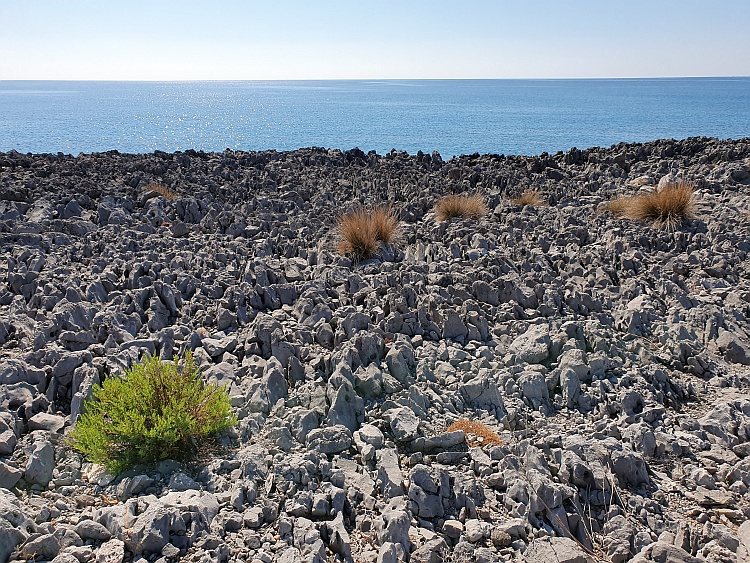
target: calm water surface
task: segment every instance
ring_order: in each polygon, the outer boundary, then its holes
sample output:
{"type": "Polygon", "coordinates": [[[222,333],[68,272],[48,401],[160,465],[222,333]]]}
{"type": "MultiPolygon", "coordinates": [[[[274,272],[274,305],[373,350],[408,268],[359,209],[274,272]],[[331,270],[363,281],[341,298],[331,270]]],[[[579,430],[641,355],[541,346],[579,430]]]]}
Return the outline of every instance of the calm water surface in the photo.
{"type": "Polygon", "coordinates": [[[311,146],[373,150],[439,151],[445,157],[468,153],[532,154],[661,138],[683,138],[696,135],[729,138],[750,137],[750,78],[694,78],[686,79],[330,81],[236,82],[102,82],[0,81],[0,151],[71,153],[116,150],[135,153],[192,149],[218,151],[228,148],[247,150],[287,150],[311,146]]]}

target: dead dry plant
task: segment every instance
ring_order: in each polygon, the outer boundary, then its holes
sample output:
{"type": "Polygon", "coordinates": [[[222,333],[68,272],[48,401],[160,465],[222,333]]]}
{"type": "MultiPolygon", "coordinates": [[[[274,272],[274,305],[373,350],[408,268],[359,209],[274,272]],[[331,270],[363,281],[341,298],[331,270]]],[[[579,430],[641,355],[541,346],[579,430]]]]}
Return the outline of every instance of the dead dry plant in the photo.
{"type": "Polygon", "coordinates": [[[633,198],[632,196],[618,196],[601,204],[601,210],[609,212],[615,217],[622,217],[625,213],[633,198]]]}
{"type": "Polygon", "coordinates": [[[479,446],[498,446],[502,445],[502,440],[499,435],[484,424],[480,422],[474,421],[467,419],[459,419],[448,427],[446,431],[451,432],[460,430],[463,431],[467,444],[472,447],[479,446]]]}
{"type": "Polygon", "coordinates": [[[547,205],[546,201],[542,198],[541,193],[537,190],[526,190],[518,197],[511,199],[511,203],[521,206],[543,206],[547,205]]]}
{"type": "Polygon", "coordinates": [[[675,229],[686,221],[695,217],[694,184],[680,180],[666,182],[654,191],[635,196],[625,205],[624,217],[633,220],[648,221],[658,228],[675,229]]]}
{"type": "Polygon", "coordinates": [[[488,211],[484,197],[480,194],[463,195],[459,194],[452,194],[442,197],[438,200],[435,206],[435,213],[438,221],[444,221],[454,218],[481,219],[488,211]]]}
{"type": "Polygon", "coordinates": [[[166,186],[162,184],[155,182],[151,182],[146,186],[145,191],[147,193],[155,193],[161,195],[165,199],[169,201],[176,199],[176,193],[166,186]]]}
{"type": "Polygon", "coordinates": [[[371,210],[370,215],[375,238],[384,244],[391,244],[395,243],[398,235],[398,218],[392,206],[380,206],[371,210]]]}
{"type": "Polygon", "coordinates": [[[338,232],[340,240],[337,247],[339,252],[350,257],[356,261],[368,259],[376,255],[380,249],[381,244],[393,244],[397,236],[398,219],[392,207],[383,206],[372,208],[362,206],[340,216],[338,220],[338,232]]]}

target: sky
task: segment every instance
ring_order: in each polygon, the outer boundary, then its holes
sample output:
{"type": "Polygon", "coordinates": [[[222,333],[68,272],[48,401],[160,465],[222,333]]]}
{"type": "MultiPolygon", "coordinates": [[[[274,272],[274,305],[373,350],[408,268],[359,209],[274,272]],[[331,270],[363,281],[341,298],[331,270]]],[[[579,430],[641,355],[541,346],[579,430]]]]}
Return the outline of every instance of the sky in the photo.
{"type": "Polygon", "coordinates": [[[458,78],[577,78],[602,77],[750,76],[750,34],[745,31],[750,15],[750,0],[472,0],[331,1],[149,0],[0,0],[0,80],[253,80],[458,78]]]}

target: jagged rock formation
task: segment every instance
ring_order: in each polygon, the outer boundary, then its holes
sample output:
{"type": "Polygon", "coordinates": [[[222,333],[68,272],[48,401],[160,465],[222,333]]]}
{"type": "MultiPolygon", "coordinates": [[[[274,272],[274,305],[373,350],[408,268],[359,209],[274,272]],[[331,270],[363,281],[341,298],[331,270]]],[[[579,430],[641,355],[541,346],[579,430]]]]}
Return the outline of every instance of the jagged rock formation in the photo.
{"type": "Polygon", "coordinates": [[[439,155],[305,149],[294,152],[54,155],[0,154],[0,242],[2,250],[0,301],[0,560],[104,561],[401,561],[597,561],[742,561],[750,550],[749,505],[750,467],[750,142],[694,138],[536,156],[469,155],[443,162],[439,155]],[[148,352],[168,357],[193,349],[207,381],[227,385],[240,423],[215,453],[191,466],[168,461],[112,477],[71,451],[63,439],[96,384],[121,372],[148,352]],[[598,208],[606,199],[654,184],[670,174],[696,183],[698,217],[672,233],[616,218],[598,208]],[[384,249],[380,258],[356,264],[334,252],[336,216],[349,206],[392,202],[401,217],[400,243],[384,249]],[[431,208],[441,194],[476,190],[485,195],[491,211],[483,220],[436,222],[431,208]],[[444,431],[459,417],[480,421],[502,436],[503,445],[468,446],[462,433],[444,431]],[[540,189],[550,206],[520,208],[508,200],[526,189],[540,189]],[[143,189],[156,180],[177,194],[173,201],[143,189]]]}

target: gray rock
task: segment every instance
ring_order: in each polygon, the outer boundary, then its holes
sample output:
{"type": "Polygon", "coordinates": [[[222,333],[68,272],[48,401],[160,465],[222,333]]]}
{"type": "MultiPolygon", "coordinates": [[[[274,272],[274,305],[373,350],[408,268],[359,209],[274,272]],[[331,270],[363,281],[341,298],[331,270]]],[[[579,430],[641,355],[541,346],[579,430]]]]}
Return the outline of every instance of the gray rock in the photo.
{"type": "Polygon", "coordinates": [[[726,330],[719,337],[716,342],[718,349],[724,356],[727,361],[743,365],[750,365],[750,344],[742,340],[735,334],[726,330]]]}
{"type": "Polygon", "coordinates": [[[574,408],[578,403],[578,400],[580,392],[580,380],[576,371],[570,368],[561,369],[559,377],[560,386],[564,403],[570,409],[574,408]]]}
{"type": "Polygon", "coordinates": [[[750,561],[750,520],[746,520],[738,529],[737,535],[740,544],[736,552],[738,561],[750,561]]]}
{"type": "Polygon", "coordinates": [[[22,361],[17,359],[9,359],[3,361],[0,365],[0,385],[8,385],[22,382],[33,385],[37,385],[46,379],[44,371],[33,368],[22,361]]]}
{"type": "Polygon", "coordinates": [[[0,518],[0,561],[4,562],[8,561],[10,554],[28,537],[22,531],[14,527],[4,518],[0,518]]]}
{"type": "Polygon", "coordinates": [[[3,462],[0,462],[0,488],[10,489],[13,488],[23,475],[23,471],[16,467],[14,467],[3,462]]]}
{"type": "Polygon", "coordinates": [[[58,537],[54,534],[43,534],[41,536],[31,539],[24,544],[21,551],[24,556],[28,558],[40,558],[44,560],[51,560],[55,558],[60,550],[60,543],[58,537]]]}
{"type": "Polygon", "coordinates": [[[97,550],[96,557],[96,563],[121,563],[124,559],[124,550],[125,546],[124,542],[118,539],[111,539],[105,543],[97,550]]]}
{"type": "Polygon", "coordinates": [[[90,363],[92,359],[92,355],[87,351],[73,352],[63,354],[55,365],[52,370],[52,375],[59,381],[61,385],[68,386],[72,381],[73,373],[76,368],[86,363],[90,363]]]}
{"type": "Polygon", "coordinates": [[[710,490],[700,486],[699,485],[694,493],[695,500],[699,505],[708,507],[721,506],[731,506],[734,502],[734,496],[731,492],[722,490],[710,490]]]}
{"type": "Polygon", "coordinates": [[[57,555],[50,563],[80,563],[79,559],[72,554],[63,552],[57,555]]]}
{"type": "Polygon", "coordinates": [[[105,542],[111,539],[111,533],[100,523],[93,520],[83,520],[75,526],[74,530],[84,541],[91,539],[102,542],[105,542]]]}
{"type": "Polygon", "coordinates": [[[256,506],[247,509],[243,514],[243,518],[244,524],[250,528],[257,528],[261,526],[264,522],[263,511],[261,507],[256,506]]]}
{"type": "Polygon", "coordinates": [[[389,425],[392,433],[395,439],[400,442],[410,441],[417,437],[419,429],[419,420],[416,416],[413,410],[407,407],[391,409],[384,413],[383,417],[389,425]]]}
{"type": "Polygon", "coordinates": [[[232,352],[237,345],[237,338],[234,334],[220,338],[213,338],[209,337],[201,339],[201,344],[205,351],[213,358],[218,357],[228,351],[232,352]]]}
{"type": "Polygon", "coordinates": [[[256,412],[268,413],[278,400],[287,397],[289,386],[284,373],[284,369],[280,362],[274,357],[271,357],[266,364],[261,384],[255,392],[249,402],[250,409],[256,412]]]}
{"type": "Polygon", "coordinates": [[[530,543],[524,554],[524,561],[527,563],[549,563],[552,561],[559,563],[596,563],[596,558],[588,554],[573,540],[569,538],[555,537],[545,537],[535,539],[530,543]]]}
{"type": "Polygon", "coordinates": [[[179,510],[175,508],[168,508],[156,502],[150,505],[143,514],[139,515],[134,524],[132,538],[126,541],[129,550],[136,554],[142,554],[159,553],[169,541],[171,535],[185,534],[186,530],[186,525],[180,514],[179,510]]]}
{"type": "Polygon", "coordinates": [[[386,355],[385,359],[390,375],[403,384],[412,374],[416,366],[416,362],[413,349],[410,345],[400,340],[393,345],[386,355]]]}
{"type": "Polygon", "coordinates": [[[627,561],[631,558],[634,551],[632,541],[636,531],[634,525],[621,515],[616,515],[606,523],[603,532],[605,536],[603,543],[603,547],[607,555],[613,563],[623,563],[627,561]]]}
{"type": "Polygon", "coordinates": [[[63,429],[65,422],[65,417],[43,413],[38,413],[30,418],[28,422],[30,431],[39,430],[43,430],[56,433],[63,429]]]}
{"type": "Polygon", "coordinates": [[[397,544],[392,542],[384,542],[378,551],[376,563],[400,563],[406,560],[406,552],[401,544],[397,544]]]}
{"type": "Polygon", "coordinates": [[[200,484],[187,475],[181,472],[174,472],[170,478],[168,486],[171,491],[185,491],[189,490],[200,489],[200,484]]]}
{"type": "Polygon", "coordinates": [[[342,557],[344,561],[352,562],[351,542],[350,537],[344,525],[343,518],[343,513],[339,511],[334,520],[325,522],[327,542],[330,550],[334,553],[342,557]]]}
{"type": "Polygon", "coordinates": [[[380,518],[376,520],[376,535],[381,545],[388,543],[400,545],[404,553],[410,553],[411,541],[409,537],[409,532],[411,525],[411,517],[406,507],[403,497],[396,497],[391,499],[381,512],[380,518]]]}
{"type": "Polygon", "coordinates": [[[173,223],[170,227],[171,235],[177,238],[187,236],[190,232],[189,226],[182,222],[178,221],[173,223]]]}
{"type": "Polygon", "coordinates": [[[350,382],[344,379],[341,383],[337,390],[328,392],[333,394],[330,407],[326,421],[328,425],[343,425],[353,432],[357,430],[364,419],[365,408],[362,398],[358,396],[350,382]]]}
{"type": "Polygon", "coordinates": [[[307,435],[311,431],[319,426],[319,421],[317,412],[310,409],[301,409],[294,413],[290,425],[291,431],[294,437],[298,442],[305,443],[307,435]]]}
{"type": "Polygon", "coordinates": [[[536,410],[541,406],[545,406],[549,404],[549,393],[546,379],[541,373],[534,371],[525,371],[518,377],[518,385],[521,389],[523,396],[531,407],[536,410]]]}
{"type": "Polygon", "coordinates": [[[409,473],[410,486],[408,492],[408,496],[413,502],[419,516],[423,518],[432,518],[444,516],[443,496],[447,495],[448,481],[447,474],[440,470],[418,463],[409,473]]]}
{"type": "Polygon", "coordinates": [[[429,540],[412,553],[410,561],[413,563],[443,563],[444,559],[443,554],[447,552],[448,547],[446,541],[441,537],[436,537],[430,540],[429,540]]]}
{"type": "Polygon", "coordinates": [[[352,444],[352,436],[351,432],[347,427],[340,425],[330,427],[320,428],[311,431],[307,436],[306,444],[308,448],[314,448],[322,453],[329,454],[333,454],[342,452],[350,448],[352,444]]]}
{"type": "Polygon", "coordinates": [[[302,491],[294,496],[293,498],[287,498],[285,502],[285,511],[288,515],[296,517],[308,517],[311,515],[312,503],[312,494],[308,491],[302,491]]]}
{"type": "Polygon", "coordinates": [[[54,448],[50,442],[46,441],[39,441],[34,445],[34,449],[29,458],[24,475],[24,479],[31,484],[37,484],[46,487],[52,479],[53,471],[55,467],[54,454],[54,448]]]}
{"type": "Polygon", "coordinates": [[[448,309],[443,314],[443,318],[442,335],[444,339],[460,340],[464,338],[468,335],[468,329],[457,312],[452,309],[448,309]]]}
{"type": "Polygon", "coordinates": [[[551,340],[548,327],[543,325],[533,325],[527,329],[525,333],[519,336],[510,344],[509,351],[522,361],[531,364],[541,363],[548,358],[550,350],[551,340]]]}
{"type": "Polygon", "coordinates": [[[705,563],[704,559],[692,556],[681,548],[663,541],[658,541],[647,546],[638,553],[634,558],[630,560],[630,563],[654,563],[658,562],[681,563],[705,563]]]}
{"type": "Polygon", "coordinates": [[[362,397],[369,398],[375,398],[381,396],[384,388],[383,379],[383,374],[380,368],[375,363],[371,363],[366,367],[360,367],[355,373],[355,388],[362,397]]]}
{"type": "Polygon", "coordinates": [[[447,432],[434,437],[425,438],[422,449],[426,453],[432,453],[449,449],[461,444],[465,441],[465,433],[461,430],[457,430],[452,432],[447,432]]]}
{"type": "Polygon", "coordinates": [[[476,543],[490,536],[490,525],[477,519],[468,519],[465,524],[465,535],[469,542],[476,543]]]}
{"type": "Polygon", "coordinates": [[[396,449],[388,449],[378,450],[376,454],[377,466],[377,483],[381,492],[386,499],[402,496],[404,494],[402,474],[398,459],[398,453],[396,449]]]}
{"type": "Polygon", "coordinates": [[[117,496],[122,502],[144,491],[154,483],[154,480],[146,475],[142,474],[131,477],[124,477],[117,486],[117,496]]]}
{"type": "Polygon", "coordinates": [[[478,376],[463,384],[460,388],[461,395],[465,402],[472,407],[493,409],[498,408],[504,408],[502,397],[495,381],[487,376],[478,376]]]}

